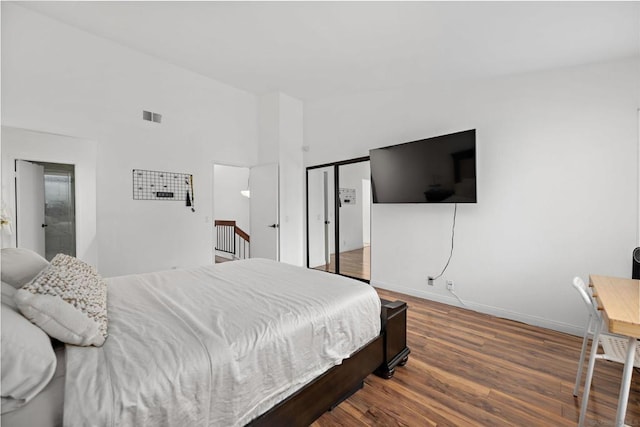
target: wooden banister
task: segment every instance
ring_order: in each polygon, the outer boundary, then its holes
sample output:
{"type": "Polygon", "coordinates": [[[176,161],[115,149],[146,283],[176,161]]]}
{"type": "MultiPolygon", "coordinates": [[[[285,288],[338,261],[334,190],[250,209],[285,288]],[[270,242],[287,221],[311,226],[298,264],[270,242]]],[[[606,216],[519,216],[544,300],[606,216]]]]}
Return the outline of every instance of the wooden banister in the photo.
{"type": "Polygon", "coordinates": [[[234,226],[235,234],[242,238],[243,239],[248,242],[250,242],[250,237],[247,233],[237,226],[234,226]]]}
{"type": "Polygon", "coordinates": [[[236,221],[230,220],[215,220],[214,223],[215,226],[236,226],[236,221]]]}

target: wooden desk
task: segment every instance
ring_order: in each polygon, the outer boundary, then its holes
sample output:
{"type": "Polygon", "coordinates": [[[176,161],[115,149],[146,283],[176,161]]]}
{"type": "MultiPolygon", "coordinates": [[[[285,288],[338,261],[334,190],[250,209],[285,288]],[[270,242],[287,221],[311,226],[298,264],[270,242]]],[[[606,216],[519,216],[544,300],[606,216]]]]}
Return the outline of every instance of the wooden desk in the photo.
{"type": "MultiPolygon", "coordinates": [[[[640,336],[640,280],[636,280],[594,275],[590,275],[590,284],[593,288],[596,299],[602,308],[603,316],[608,328],[609,332],[629,337],[622,381],[620,390],[616,422],[615,426],[623,426],[626,412],[629,391],[635,356],[637,341],[640,336]]],[[[598,348],[592,348],[591,354],[595,354],[598,348]]]]}

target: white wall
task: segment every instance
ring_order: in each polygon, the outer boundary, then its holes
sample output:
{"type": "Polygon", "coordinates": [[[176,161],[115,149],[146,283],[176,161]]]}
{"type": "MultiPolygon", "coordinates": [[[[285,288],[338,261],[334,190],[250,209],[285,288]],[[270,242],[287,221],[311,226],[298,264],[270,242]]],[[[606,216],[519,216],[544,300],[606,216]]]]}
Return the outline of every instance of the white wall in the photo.
{"type": "Polygon", "coordinates": [[[635,247],[638,223],[638,109],[640,102],[640,61],[631,60],[499,78],[462,85],[412,87],[404,91],[366,93],[312,102],[305,105],[305,144],[311,146],[304,163],[312,165],[367,155],[369,149],[467,129],[477,128],[478,203],[458,205],[454,257],[444,277],[433,287],[426,287],[426,277],[440,272],[449,254],[453,205],[374,205],[372,209],[372,284],[381,287],[456,304],[444,287],[444,279],[454,280],[458,295],[475,309],[562,330],[577,332],[584,326],[584,309],[569,283],[574,275],[598,274],[629,277],[631,273],[631,251],[635,247]]]}
{"type": "Polygon", "coordinates": [[[96,231],[96,164],[97,144],[93,141],[84,140],[51,134],[7,127],[3,126],[1,134],[2,147],[2,200],[8,208],[11,217],[13,233],[9,235],[2,233],[2,247],[16,247],[16,217],[14,173],[15,169],[15,160],[27,160],[44,162],[73,164],[75,168],[76,257],[98,268],[98,245],[96,231]]]}
{"type": "Polygon", "coordinates": [[[79,137],[96,141],[98,145],[97,188],[97,231],[101,273],[107,276],[213,262],[213,234],[207,217],[212,218],[212,160],[229,164],[255,164],[257,157],[257,104],[255,96],[91,35],[11,3],[2,2],[2,121],[4,125],[79,137]],[[181,201],[132,201],[132,173],[133,168],[189,173],[194,175],[196,213],[192,213],[181,201]],[[162,124],[146,122],[141,119],[143,109],[163,114],[162,124]]]}

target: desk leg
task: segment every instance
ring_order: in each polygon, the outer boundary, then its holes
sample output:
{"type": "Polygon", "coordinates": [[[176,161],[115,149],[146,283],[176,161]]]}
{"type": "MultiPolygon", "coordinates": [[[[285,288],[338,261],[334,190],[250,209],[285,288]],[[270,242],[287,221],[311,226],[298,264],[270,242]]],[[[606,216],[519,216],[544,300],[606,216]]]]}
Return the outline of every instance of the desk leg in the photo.
{"type": "Polygon", "coordinates": [[[618,407],[616,419],[616,426],[620,427],[624,426],[624,423],[626,412],[633,369],[637,342],[636,338],[629,337],[622,381],[620,389],[618,407]]]}

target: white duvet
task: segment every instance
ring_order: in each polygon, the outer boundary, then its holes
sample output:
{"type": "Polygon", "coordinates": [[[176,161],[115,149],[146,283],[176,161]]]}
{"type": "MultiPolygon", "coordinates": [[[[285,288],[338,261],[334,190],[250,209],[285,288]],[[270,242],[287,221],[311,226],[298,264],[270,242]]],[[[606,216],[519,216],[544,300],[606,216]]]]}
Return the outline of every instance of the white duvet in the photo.
{"type": "Polygon", "coordinates": [[[380,330],[380,301],[374,289],[366,284],[334,275],[261,259],[253,259],[197,268],[119,277],[108,279],[108,338],[101,348],[67,346],[64,426],[238,426],[246,424],[331,367],[337,364],[378,335],[380,330]]]}

